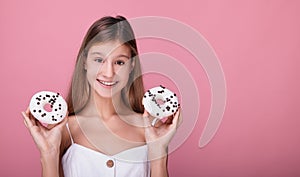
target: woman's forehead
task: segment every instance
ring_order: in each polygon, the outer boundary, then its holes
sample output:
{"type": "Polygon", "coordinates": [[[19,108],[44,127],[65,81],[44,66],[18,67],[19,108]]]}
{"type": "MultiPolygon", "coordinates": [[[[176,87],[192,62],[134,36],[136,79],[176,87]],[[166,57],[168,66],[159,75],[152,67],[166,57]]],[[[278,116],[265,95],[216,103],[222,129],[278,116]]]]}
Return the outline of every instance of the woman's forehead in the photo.
{"type": "Polygon", "coordinates": [[[110,41],[108,42],[101,43],[97,43],[93,45],[92,45],[88,52],[88,55],[102,55],[102,57],[108,56],[111,55],[119,55],[121,54],[130,56],[131,52],[129,47],[123,43],[122,43],[118,41],[110,41]]]}

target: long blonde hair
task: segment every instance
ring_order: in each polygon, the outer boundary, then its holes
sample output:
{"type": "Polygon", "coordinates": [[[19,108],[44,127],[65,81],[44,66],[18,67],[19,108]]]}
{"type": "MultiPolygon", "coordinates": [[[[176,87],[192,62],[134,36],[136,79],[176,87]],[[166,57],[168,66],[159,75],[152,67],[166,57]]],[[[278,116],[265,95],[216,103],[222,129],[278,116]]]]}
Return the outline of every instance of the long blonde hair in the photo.
{"type": "Polygon", "coordinates": [[[90,97],[91,88],[87,81],[86,72],[84,68],[84,64],[86,60],[88,51],[90,47],[96,43],[103,42],[112,41],[116,40],[122,43],[130,48],[131,52],[132,62],[135,62],[134,67],[130,74],[128,82],[126,86],[122,91],[122,97],[125,103],[134,111],[140,113],[144,112],[144,108],[142,104],[142,99],[144,92],[144,87],[143,82],[140,62],[135,38],[132,28],[129,23],[125,17],[119,16],[114,17],[106,16],[94,22],[87,32],[85,36],[79,51],[69,90],[67,100],[69,115],[73,115],[81,111],[86,105],[90,97]]]}

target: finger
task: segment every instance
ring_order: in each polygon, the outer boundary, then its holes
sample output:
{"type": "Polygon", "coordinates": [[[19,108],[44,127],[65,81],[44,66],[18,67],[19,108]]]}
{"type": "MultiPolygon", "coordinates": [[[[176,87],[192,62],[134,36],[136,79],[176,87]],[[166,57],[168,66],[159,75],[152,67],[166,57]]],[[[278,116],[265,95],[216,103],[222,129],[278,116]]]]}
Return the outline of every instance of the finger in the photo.
{"type": "Polygon", "coordinates": [[[180,126],[182,124],[183,120],[183,118],[181,110],[180,109],[179,115],[178,126],[180,126]]]}
{"type": "Polygon", "coordinates": [[[25,112],[27,114],[31,113],[30,112],[30,108],[28,106],[25,112]]]}
{"type": "Polygon", "coordinates": [[[170,116],[169,116],[165,122],[167,124],[172,124],[174,117],[174,115],[170,116]]]}
{"type": "Polygon", "coordinates": [[[147,127],[151,126],[151,122],[149,113],[145,110],[144,111],[144,112],[142,116],[143,120],[143,124],[145,124],[142,126],[147,127]]]}
{"type": "Polygon", "coordinates": [[[143,117],[146,122],[145,123],[146,126],[152,126],[153,127],[159,125],[157,124],[159,121],[159,119],[152,116],[145,110],[143,114],[143,117]]]}
{"type": "Polygon", "coordinates": [[[32,125],[36,125],[35,118],[31,113],[30,110],[30,108],[28,107],[25,112],[25,113],[29,119],[31,121],[32,125]]]}
{"type": "Polygon", "coordinates": [[[180,107],[175,114],[173,120],[172,124],[171,125],[172,127],[176,127],[176,128],[181,124],[182,120],[183,119],[179,117],[182,117],[180,116],[181,112],[180,107]]]}
{"type": "Polygon", "coordinates": [[[44,126],[40,121],[39,122],[36,118],[35,122],[38,127],[43,131],[45,131],[49,130],[46,126],[45,128],[45,124],[44,126]]]}
{"type": "Polygon", "coordinates": [[[151,116],[146,110],[144,110],[143,117],[144,119],[148,119],[145,125],[149,126],[152,125],[150,126],[155,127],[157,128],[163,125],[164,124],[162,120],[159,118],[151,116]]]}
{"type": "Polygon", "coordinates": [[[25,112],[22,112],[23,118],[24,116],[24,121],[27,128],[29,128],[33,126],[33,124],[29,117],[28,116],[25,112]]]}
{"type": "Polygon", "coordinates": [[[28,126],[24,118],[23,121],[23,122],[26,127],[27,129],[28,127],[28,126]]]}
{"type": "Polygon", "coordinates": [[[151,126],[154,127],[156,127],[156,124],[159,124],[157,123],[159,120],[159,118],[154,118],[151,122],[151,126]]]}
{"type": "Polygon", "coordinates": [[[30,119],[34,118],[35,117],[31,114],[30,109],[29,107],[28,107],[25,112],[26,114],[30,119]]]}
{"type": "Polygon", "coordinates": [[[154,125],[152,126],[158,128],[164,124],[163,121],[158,118],[154,118],[156,119],[153,119],[151,125],[154,125]]]}
{"type": "MultiPolygon", "coordinates": [[[[29,115],[24,112],[22,112],[22,114],[24,118],[24,123],[27,128],[27,130],[28,128],[31,134],[32,134],[33,127],[37,126],[38,127],[43,131],[47,130],[46,129],[37,119],[31,118],[30,118],[27,116],[29,115]]],[[[27,109],[26,112],[28,113],[27,109]]]]}
{"type": "Polygon", "coordinates": [[[47,129],[51,130],[49,129],[51,129],[56,126],[54,125],[56,124],[48,124],[46,125],[47,129]]]}
{"type": "Polygon", "coordinates": [[[146,117],[150,117],[150,115],[146,110],[145,108],[144,110],[143,117],[146,118],[146,117]]]}

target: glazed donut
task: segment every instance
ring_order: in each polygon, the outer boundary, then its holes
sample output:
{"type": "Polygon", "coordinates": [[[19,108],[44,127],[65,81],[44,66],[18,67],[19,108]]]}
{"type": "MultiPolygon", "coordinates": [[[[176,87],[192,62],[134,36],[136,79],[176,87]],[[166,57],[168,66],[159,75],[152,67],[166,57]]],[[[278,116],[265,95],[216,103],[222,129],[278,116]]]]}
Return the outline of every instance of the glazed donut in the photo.
{"type": "Polygon", "coordinates": [[[152,116],[161,119],[165,117],[167,117],[175,113],[180,105],[178,102],[178,99],[175,93],[174,93],[168,89],[161,85],[150,89],[144,94],[143,98],[142,103],[147,112],[152,116]]]}
{"type": "Polygon", "coordinates": [[[63,97],[58,93],[56,93],[49,91],[41,91],[32,96],[29,107],[31,114],[38,120],[43,123],[48,124],[55,124],[60,122],[63,120],[67,113],[67,104],[63,97]],[[48,110],[45,109],[45,106],[50,106],[50,109],[48,110]]]}

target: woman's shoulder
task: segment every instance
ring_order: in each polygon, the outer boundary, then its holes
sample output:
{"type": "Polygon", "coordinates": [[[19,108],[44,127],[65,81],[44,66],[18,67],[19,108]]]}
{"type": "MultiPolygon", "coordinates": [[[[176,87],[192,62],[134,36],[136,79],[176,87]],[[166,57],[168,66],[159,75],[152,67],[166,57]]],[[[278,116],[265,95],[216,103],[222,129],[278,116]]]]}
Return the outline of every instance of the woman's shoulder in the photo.
{"type": "Polygon", "coordinates": [[[67,124],[69,129],[74,129],[75,128],[77,124],[75,123],[77,122],[76,119],[76,115],[72,115],[68,117],[68,123],[67,124]]]}
{"type": "Polygon", "coordinates": [[[63,128],[62,133],[61,150],[62,154],[64,154],[64,153],[69,147],[72,143],[72,135],[71,131],[72,133],[76,128],[76,119],[75,121],[76,117],[73,115],[67,117],[68,121],[65,127],[63,128]]]}

